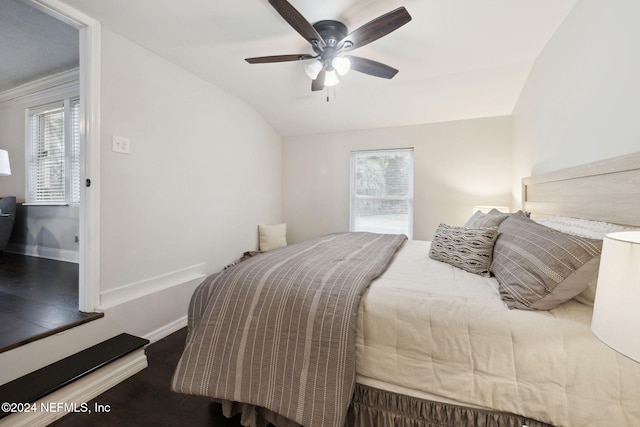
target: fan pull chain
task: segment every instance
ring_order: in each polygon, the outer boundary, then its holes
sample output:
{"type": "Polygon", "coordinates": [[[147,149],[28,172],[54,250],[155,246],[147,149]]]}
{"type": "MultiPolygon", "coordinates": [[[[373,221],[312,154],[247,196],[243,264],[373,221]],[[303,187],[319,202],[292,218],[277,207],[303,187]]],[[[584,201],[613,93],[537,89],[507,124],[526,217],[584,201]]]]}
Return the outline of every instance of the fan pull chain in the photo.
{"type": "MultiPolygon", "coordinates": [[[[326,99],[327,104],[329,101],[330,103],[330,99],[329,92],[331,89],[330,87],[326,87],[327,94],[326,99]]],[[[334,86],[332,87],[333,91],[333,98],[336,98],[336,86],[334,86]]]]}

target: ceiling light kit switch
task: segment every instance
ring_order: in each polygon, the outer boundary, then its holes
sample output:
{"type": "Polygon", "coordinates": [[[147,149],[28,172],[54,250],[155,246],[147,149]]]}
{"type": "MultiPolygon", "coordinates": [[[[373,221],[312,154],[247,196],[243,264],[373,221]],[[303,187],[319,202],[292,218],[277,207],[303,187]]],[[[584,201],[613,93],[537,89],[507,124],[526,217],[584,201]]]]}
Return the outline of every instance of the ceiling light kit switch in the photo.
{"type": "Polygon", "coordinates": [[[128,154],[130,153],[130,140],[127,138],[115,136],[113,136],[112,139],[112,151],[115,152],[119,153],[128,154]]]}

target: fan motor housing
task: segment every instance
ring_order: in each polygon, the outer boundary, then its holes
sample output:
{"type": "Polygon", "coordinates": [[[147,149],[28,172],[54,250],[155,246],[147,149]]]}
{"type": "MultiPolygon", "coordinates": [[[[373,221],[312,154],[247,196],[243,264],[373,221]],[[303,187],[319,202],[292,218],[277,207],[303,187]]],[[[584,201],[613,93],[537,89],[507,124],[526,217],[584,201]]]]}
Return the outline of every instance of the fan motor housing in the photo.
{"type": "Polygon", "coordinates": [[[327,45],[327,46],[334,47],[336,46],[337,42],[341,40],[347,36],[348,32],[347,26],[338,21],[332,20],[321,20],[323,21],[316,22],[313,26],[323,39],[327,45]]]}

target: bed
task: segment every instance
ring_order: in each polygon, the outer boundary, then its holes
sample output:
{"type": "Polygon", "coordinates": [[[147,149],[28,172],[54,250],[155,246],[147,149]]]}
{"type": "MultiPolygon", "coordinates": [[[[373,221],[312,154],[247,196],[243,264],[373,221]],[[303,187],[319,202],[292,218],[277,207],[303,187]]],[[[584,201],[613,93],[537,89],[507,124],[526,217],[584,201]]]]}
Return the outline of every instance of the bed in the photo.
{"type": "Polygon", "coordinates": [[[441,224],[430,242],[366,233],[337,233],[261,254],[207,279],[194,294],[189,311],[189,335],[171,387],[178,392],[208,396],[222,403],[227,415],[242,413],[242,425],[253,426],[382,426],[640,426],[640,365],[608,348],[591,333],[590,325],[599,254],[598,235],[621,228],[640,228],[640,154],[635,154],[523,179],[523,211],[499,219],[473,215],[464,228],[441,224]],[[516,241],[529,232],[542,240],[562,241],[574,262],[553,285],[543,284],[544,290],[518,287],[511,276],[544,258],[516,241]],[[451,233],[465,233],[465,244],[482,250],[452,253],[446,242],[451,233]],[[497,227],[477,227],[478,221],[499,221],[497,227]]]}

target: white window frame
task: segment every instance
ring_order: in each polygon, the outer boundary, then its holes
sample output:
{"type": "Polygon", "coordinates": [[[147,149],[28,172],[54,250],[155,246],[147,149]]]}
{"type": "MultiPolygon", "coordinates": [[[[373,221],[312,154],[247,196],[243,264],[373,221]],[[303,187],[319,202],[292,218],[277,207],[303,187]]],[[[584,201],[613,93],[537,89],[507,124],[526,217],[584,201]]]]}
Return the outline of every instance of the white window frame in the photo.
{"type": "Polygon", "coordinates": [[[25,134],[26,186],[25,205],[71,205],[78,206],[80,202],[81,187],[80,123],[80,112],[79,97],[76,93],[63,99],[42,105],[26,108],[25,113],[25,123],[26,127],[25,134]],[[41,199],[37,197],[38,192],[34,190],[34,181],[33,167],[37,153],[33,152],[35,145],[33,141],[34,136],[32,132],[34,128],[32,124],[33,117],[55,108],[62,108],[64,120],[63,124],[64,148],[64,197],[56,199],[41,199]],[[74,114],[73,105],[78,105],[74,114]],[[76,127],[75,132],[73,128],[74,120],[76,127]]]}
{"type": "Polygon", "coordinates": [[[354,205],[356,201],[368,199],[371,200],[386,200],[390,201],[395,200],[402,200],[406,201],[408,208],[407,238],[413,239],[413,226],[414,186],[413,182],[414,178],[414,167],[413,163],[414,155],[414,148],[399,148],[397,149],[369,150],[363,151],[351,151],[350,158],[350,231],[368,231],[356,229],[356,216],[354,213],[354,205]],[[394,155],[400,153],[406,154],[410,152],[412,163],[411,177],[409,181],[410,185],[410,192],[405,196],[369,196],[357,195],[355,187],[356,179],[356,160],[358,156],[377,155],[385,154],[394,155]]]}

